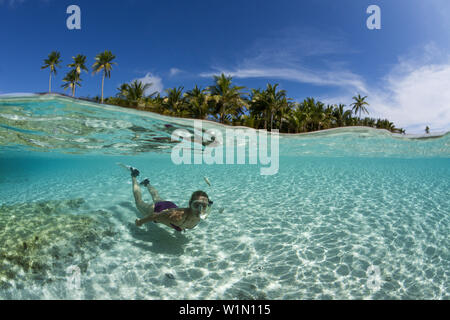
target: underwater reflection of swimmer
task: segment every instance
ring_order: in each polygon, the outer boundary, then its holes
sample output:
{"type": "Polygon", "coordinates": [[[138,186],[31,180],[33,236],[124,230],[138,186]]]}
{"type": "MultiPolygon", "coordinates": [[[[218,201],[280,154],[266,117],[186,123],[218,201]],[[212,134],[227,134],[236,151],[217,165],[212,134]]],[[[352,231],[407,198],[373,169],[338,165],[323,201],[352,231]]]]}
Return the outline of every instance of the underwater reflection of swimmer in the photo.
{"type": "Polygon", "coordinates": [[[213,148],[221,145],[219,141],[216,141],[216,140],[215,136],[211,136],[208,141],[203,138],[203,137],[198,135],[194,133],[191,133],[190,136],[175,135],[178,139],[179,137],[179,142],[181,142],[185,139],[188,141],[202,145],[202,151],[204,151],[206,147],[210,147],[213,148]]]}
{"type": "Polygon", "coordinates": [[[204,147],[215,147],[220,145],[220,143],[215,141],[215,137],[213,136],[212,135],[209,141],[202,141],[203,148],[204,147]]]}
{"type": "Polygon", "coordinates": [[[131,172],[132,184],[132,188],[137,208],[145,218],[135,220],[135,225],[139,227],[148,222],[162,223],[178,231],[194,228],[200,221],[201,219],[207,217],[211,210],[213,202],[204,191],[197,191],[193,193],[190,199],[188,208],[180,208],[172,202],[163,200],[159,195],[157,190],[151,185],[149,179],[145,179],[139,184],[136,180],[140,173],[136,168],[128,167],[131,172]],[[140,184],[146,187],[153,199],[153,204],[145,203],[142,199],[140,184]]]}
{"type": "Polygon", "coordinates": [[[136,134],[132,139],[134,141],[141,141],[139,140],[150,142],[171,144],[180,143],[184,140],[191,142],[195,144],[202,145],[202,151],[204,151],[206,147],[215,147],[220,146],[220,143],[216,140],[214,136],[210,136],[209,140],[205,140],[200,136],[191,132],[189,136],[185,136],[174,134],[169,137],[151,137],[150,139],[146,136],[141,138],[141,136],[136,134]],[[174,141],[172,137],[178,138],[178,141],[174,141]]]}

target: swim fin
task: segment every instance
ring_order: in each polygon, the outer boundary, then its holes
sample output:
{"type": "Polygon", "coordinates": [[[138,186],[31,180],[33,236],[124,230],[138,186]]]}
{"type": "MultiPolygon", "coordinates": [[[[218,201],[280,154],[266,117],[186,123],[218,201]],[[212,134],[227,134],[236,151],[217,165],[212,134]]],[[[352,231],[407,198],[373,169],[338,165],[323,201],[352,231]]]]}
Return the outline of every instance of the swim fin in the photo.
{"type": "Polygon", "coordinates": [[[132,177],[136,177],[139,176],[140,173],[139,170],[131,166],[123,164],[124,163],[115,163],[118,165],[130,171],[131,171],[131,175],[132,177]]]}

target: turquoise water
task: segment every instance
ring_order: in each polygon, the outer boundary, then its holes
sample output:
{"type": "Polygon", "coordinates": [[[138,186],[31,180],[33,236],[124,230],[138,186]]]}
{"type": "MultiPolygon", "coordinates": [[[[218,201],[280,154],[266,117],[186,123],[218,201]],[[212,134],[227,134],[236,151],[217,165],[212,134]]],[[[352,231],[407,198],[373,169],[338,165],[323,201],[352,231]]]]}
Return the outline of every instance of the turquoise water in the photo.
{"type": "MultiPolygon", "coordinates": [[[[272,175],[260,175],[262,164],[194,165],[175,165],[171,159],[171,150],[178,143],[169,141],[174,128],[194,132],[191,120],[174,118],[109,106],[102,106],[54,96],[0,98],[0,242],[0,299],[449,299],[450,135],[428,138],[401,136],[366,128],[345,128],[295,136],[279,135],[279,173],[272,175]],[[141,179],[148,176],[163,198],[186,207],[192,191],[204,189],[214,201],[213,212],[194,229],[179,233],[162,225],[152,223],[138,229],[133,223],[140,215],[135,207],[129,174],[118,162],[136,166],[141,172],[141,179]],[[70,266],[80,270],[79,286],[72,286],[70,266]],[[208,177],[211,187],[205,183],[204,177],[208,177]]],[[[202,128],[223,132],[225,127],[205,121],[202,128]]],[[[151,196],[143,189],[144,200],[150,202],[151,196]]]]}

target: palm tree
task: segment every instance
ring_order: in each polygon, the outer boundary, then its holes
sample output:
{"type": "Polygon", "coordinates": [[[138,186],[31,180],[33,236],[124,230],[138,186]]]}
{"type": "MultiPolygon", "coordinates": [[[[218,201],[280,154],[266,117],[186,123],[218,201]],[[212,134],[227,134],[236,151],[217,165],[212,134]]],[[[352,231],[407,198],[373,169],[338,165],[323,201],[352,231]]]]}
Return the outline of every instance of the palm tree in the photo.
{"type": "Polygon", "coordinates": [[[62,86],[66,89],[70,86],[72,89],[72,96],[74,96],[75,92],[75,87],[78,86],[76,85],[81,86],[79,82],[80,81],[81,81],[80,77],[82,69],[88,72],[88,70],[86,66],[85,67],[86,60],[86,56],[79,54],[75,57],[71,58],[75,61],[67,66],[73,68],[73,70],[67,74],[63,81],[68,82],[62,86]]]}
{"type": "Polygon", "coordinates": [[[287,111],[290,107],[290,99],[286,97],[286,90],[277,90],[278,84],[272,85],[269,82],[265,90],[257,89],[253,89],[250,96],[249,103],[250,112],[255,116],[264,119],[264,129],[268,129],[268,125],[270,121],[270,128],[272,131],[273,127],[274,120],[279,122],[279,128],[281,127],[283,116],[287,111]]]}
{"type": "Polygon", "coordinates": [[[74,68],[76,71],[78,75],[80,75],[82,70],[86,70],[84,71],[88,72],[88,70],[85,64],[86,62],[86,56],[79,54],[75,57],[72,57],[74,61],[74,62],[68,65],[68,67],[74,68]]]}
{"type": "Polygon", "coordinates": [[[255,117],[254,117],[250,115],[245,114],[243,114],[240,120],[240,124],[247,127],[254,128],[255,128],[255,121],[256,121],[255,117]]]}
{"type": "Polygon", "coordinates": [[[309,114],[305,112],[304,107],[303,107],[299,104],[297,104],[294,108],[290,109],[290,110],[287,115],[288,128],[288,132],[289,134],[291,129],[292,129],[294,133],[300,132],[302,131],[306,131],[306,126],[309,119],[309,114]]]}
{"type": "Polygon", "coordinates": [[[81,85],[79,81],[81,81],[76,70],[77,69],[72,69],[72,70],[68,72],[63,80],[66,83],[61,86],[65,89],[71,88],[72,92],[72,96],[73,98],[75,94],[75,90],[76,86],[80,86],[81,88],[81,85]]]}
{"type": "Polygon", "coordinates": [[[321,130],[325,122],[326,116],[323,102],[317,101],[313,108],[311,116],[313,130],[321,130]]]}
{"type": "Polygon", "coordinates": [[[425,130],[426,134],[429,134],[430,132],[430,130],[428,126],[426,126],[425,130]]]}
{"type": "Polygon", "coordinates": [[[270,120],[270,124],[271,132],[273,128],[273,119],[274,113],[278,112],[281,107],[283,103],[283,99],[287,98],[286,97],[286,91],[284,90],[280,90],[277,92],[278,83],[272,86],[271,84],[267,84],[267,87],[265,91],[265,96],[264,94],[266,101],[267,113],[269,116],[270,120]]]}
{"type": "MultiPolygon", "coordinates": [[[[148,83],[144,84],[143,82],[136,80],[134,80],[131,84],[127,85],[126,90],[124,87],[126,94],[126,98],[130,104],[136,104],[137,106],[141,105],[143,100],[145,97],[145,91],[150,88],[153,84],[152,83],[148,83]]],[[[150,96],[154,95],[157,92],[153,92],[150,96]]]]}
{"type": "Polygon", "coordinates": [[[164,103],[164,99],[158,91],[154,97],[149,97],[148,102],[154,112],[157,112],[163,114],[165,110],[164,103]]]}
{"type": "Polygon", "coordinates": [[[324,111],[324,114],[323,129],[327,129],[332,127],[333,126],[335,125],[336,119],[333,112],[334,110],[334,106],[328,104],[324,111]]]}
{"type": "Polygon", "coordinates": [[[207,88],[211,96],[210,100],[215,106],[215,113],[219,115],[219,119],[221,123],[225,123],[228,114],[229,115],[237,116],[245,111],[244,110],[246,103],[241,90],[246,87],[232,86],[232,77],[227,77],[223,73],[219,76],[214,76],[214,85],[207,88]]]}
{"type": "Polygon", "coordinates": [[[58,51],[54,51],[49,54],[48,58],[44,60],[44,65],[40,68],[43,69],[49,67],[50,71],[49,82],[49,93],[51,93],[51,85],[52,73],[56,75],[57,74],[56,67],[60,67],[60,63],[62,63],[62,60],[60,60],[60,54],[58,51]]]}
{"type": "Polygon", "coordinates": [[[325,111],[323,103],[319,101],[315,102],[314,98],[307,98],[299,105],[299,109],[302,114],[303,131],[309,131],[320,130],[325,123],[326,117],[325,111]]]}
{"type": "Polygon", "coordinates": [[[186,114],[187,113],[186,106],[186,101],[183,95],[183,91],[184,87],[179,87],[177,88],[176,87],[172,88],[166,89],[167,97],[163,99],[163,104],[167,111],[172,114],[178,116],[182,116],[186,114]]]}
{"type": "Polygon", "coordinates": [[[101,103],[103,103],[104,99],[103,100],[104,78],[106,77],[110,78],[110,74],[112,69],[112,65],[115,65],[116,63],[111,61],[116,58],[115,57],[111,52],[106,50],[105,52],[98,54],[95,58],[96,62],[92,65],[93,70],[93,74],[97,73],[103,70],[102,79],[101,99],[101,103]]]}
{"type": "Polygon", "coordinates": [[[387,119],[377,119],[375,126],[380,129],[385,129],[393,132],[397,130],[392,122],[391,122],[387,119]]]}
{"type": "Polygon", "coordinates": [[[209,110],[209,106],[208,102],[210,97],[206,94],[206,90],[200,88],[196,85],[192,90],[188,91],[184,95],[188,102],[189,106],[189,111],[193,118],[204,119],[206,118],[209,110]]]}
{"type": "Polygon", "coordinates": [[[299,103],[295,111],[297,115],[296,116],[298,119],[298,123],[302,125],[297,129],[301,132],[305,132],[308,131],[309,124],[311,123],[311,111],[312,109],[310,105],[311,103],[315,104],[314,99],[310,98],[306,98],[303,102],[299,103]]]}
{"type": "Polygon", "coordinates": [[[264,119],[264,124],[263,128],[267,130],[267,118],[268,118],[266,114],[267,110],[265,103],[264,95],[264,91],[261,91],[261,89],[252,89],[250,94],[249,101],[249,108],[250,116],[253,118],[259,120],[256,122],[260,122],[260,120],[264,119]]]}
{"type": "Polygon", "coordinates": [[[276,113],[278,117],[278,123],[279,121],[278,127],[280,132],[282,131],[283,127],[283,123],[286,123],[286,125],[289,125],[289,122],[287,118],[289,114],[289,113],[295,106],[295,105],[292,101],[292,99],[285,97],[283,97],[280,102],[277,108],[276,113]]]}
{"type": "Polygon", "coordinates": [[[392,131],[392,132],[396,130],[394,129],[396,129],[394,124],[393,123],[388,121],[388,130],[392,131]]]}
{"type": "Polygon", "coordinates": [[[341,127],[346,125],[348,123],[348,119],[351,118],[351,111],[349,110],[344,111],[345,106],[344,104],[340,104],[334,108],[333,115],[336,121],[336,123],[337,127],[341,127]]]}
{"type": "Polygon", "coordinates": [[[123,84],[119,87],[116,89],[119,91],[116,95],[117,97],[122,99],[126,99],[126,98],[128,94],[129,86],[130,85],[126,83],[124,84],[123,84]]]}
{"type": "Polygon", "coordinates": [[[287,124],[287,133],[290,133],[291,129],[293,129],[295,134],[300,126],[301,126],[299,122],[297,117],[295,115],[296,109],[291,109],[286,113],[285,117],[287,124]]]}
{"type": "Polygon", "coordinates": [[[369,105],[365,100],[367,97],[368,96],[362,97],[358,94],[357,98],[355,95],[353,98],[356,101],[350,105],[353,106],[352,111],[354,110],[355,116],[359,111],[359,118],[361,118],[361,111],[366,113],[369,114],[368,110],[363,106],[368,105],[369,105]]]}

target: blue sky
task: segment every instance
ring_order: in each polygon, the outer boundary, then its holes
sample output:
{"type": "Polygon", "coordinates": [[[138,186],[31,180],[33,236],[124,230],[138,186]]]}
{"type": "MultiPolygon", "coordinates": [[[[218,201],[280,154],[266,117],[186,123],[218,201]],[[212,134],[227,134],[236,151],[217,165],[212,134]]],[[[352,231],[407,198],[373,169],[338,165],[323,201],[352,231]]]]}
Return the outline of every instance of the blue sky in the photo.
{"type": "MultiPolygon", "coordinates": [[[[48,71],[40,69],[49,52],[56,50],[61,52],[63,65],[53,82],[53,90],[62,92],[61,82],[73,55],[86,54],[90,68],[96,54],[107,49],[115,53],[117,63],[105,85],[105,96],[114,95],[119,84],[137,79],[154,84],[153,89],[162,90],[180,85],[190,90],[195,84],[204,87],[212,83],[212,74],[223,72],[233,76],[235,84],[250,88],[265,87],[267,83],[278,83],[297,102],[311,95],[327,103],[351,103],[351,97],[359,93],[368,96],[370,116],[388,118],[408,132],[422,132],[426,124],[434,131],[450,130],[450,0],[398,0],[394,1],[336,0],[275,1],[255,0],[202,1],[198,0],[170,1],[131,0],[127,1],[0,0],[0,93],[23,92],[44,92],[48,90],[48,71]],[[68,30],[66,26],[66,7],[76,3],[81,9],[81,30],[68,30]],[[381,10],[381,30],[369,30],[366,26],[367,6],[377,4],[381,10]]],[[[84,73],[82,87],[77,89],[77,96],[92,96],[100,94],[101,76],[84,73]]]]}

